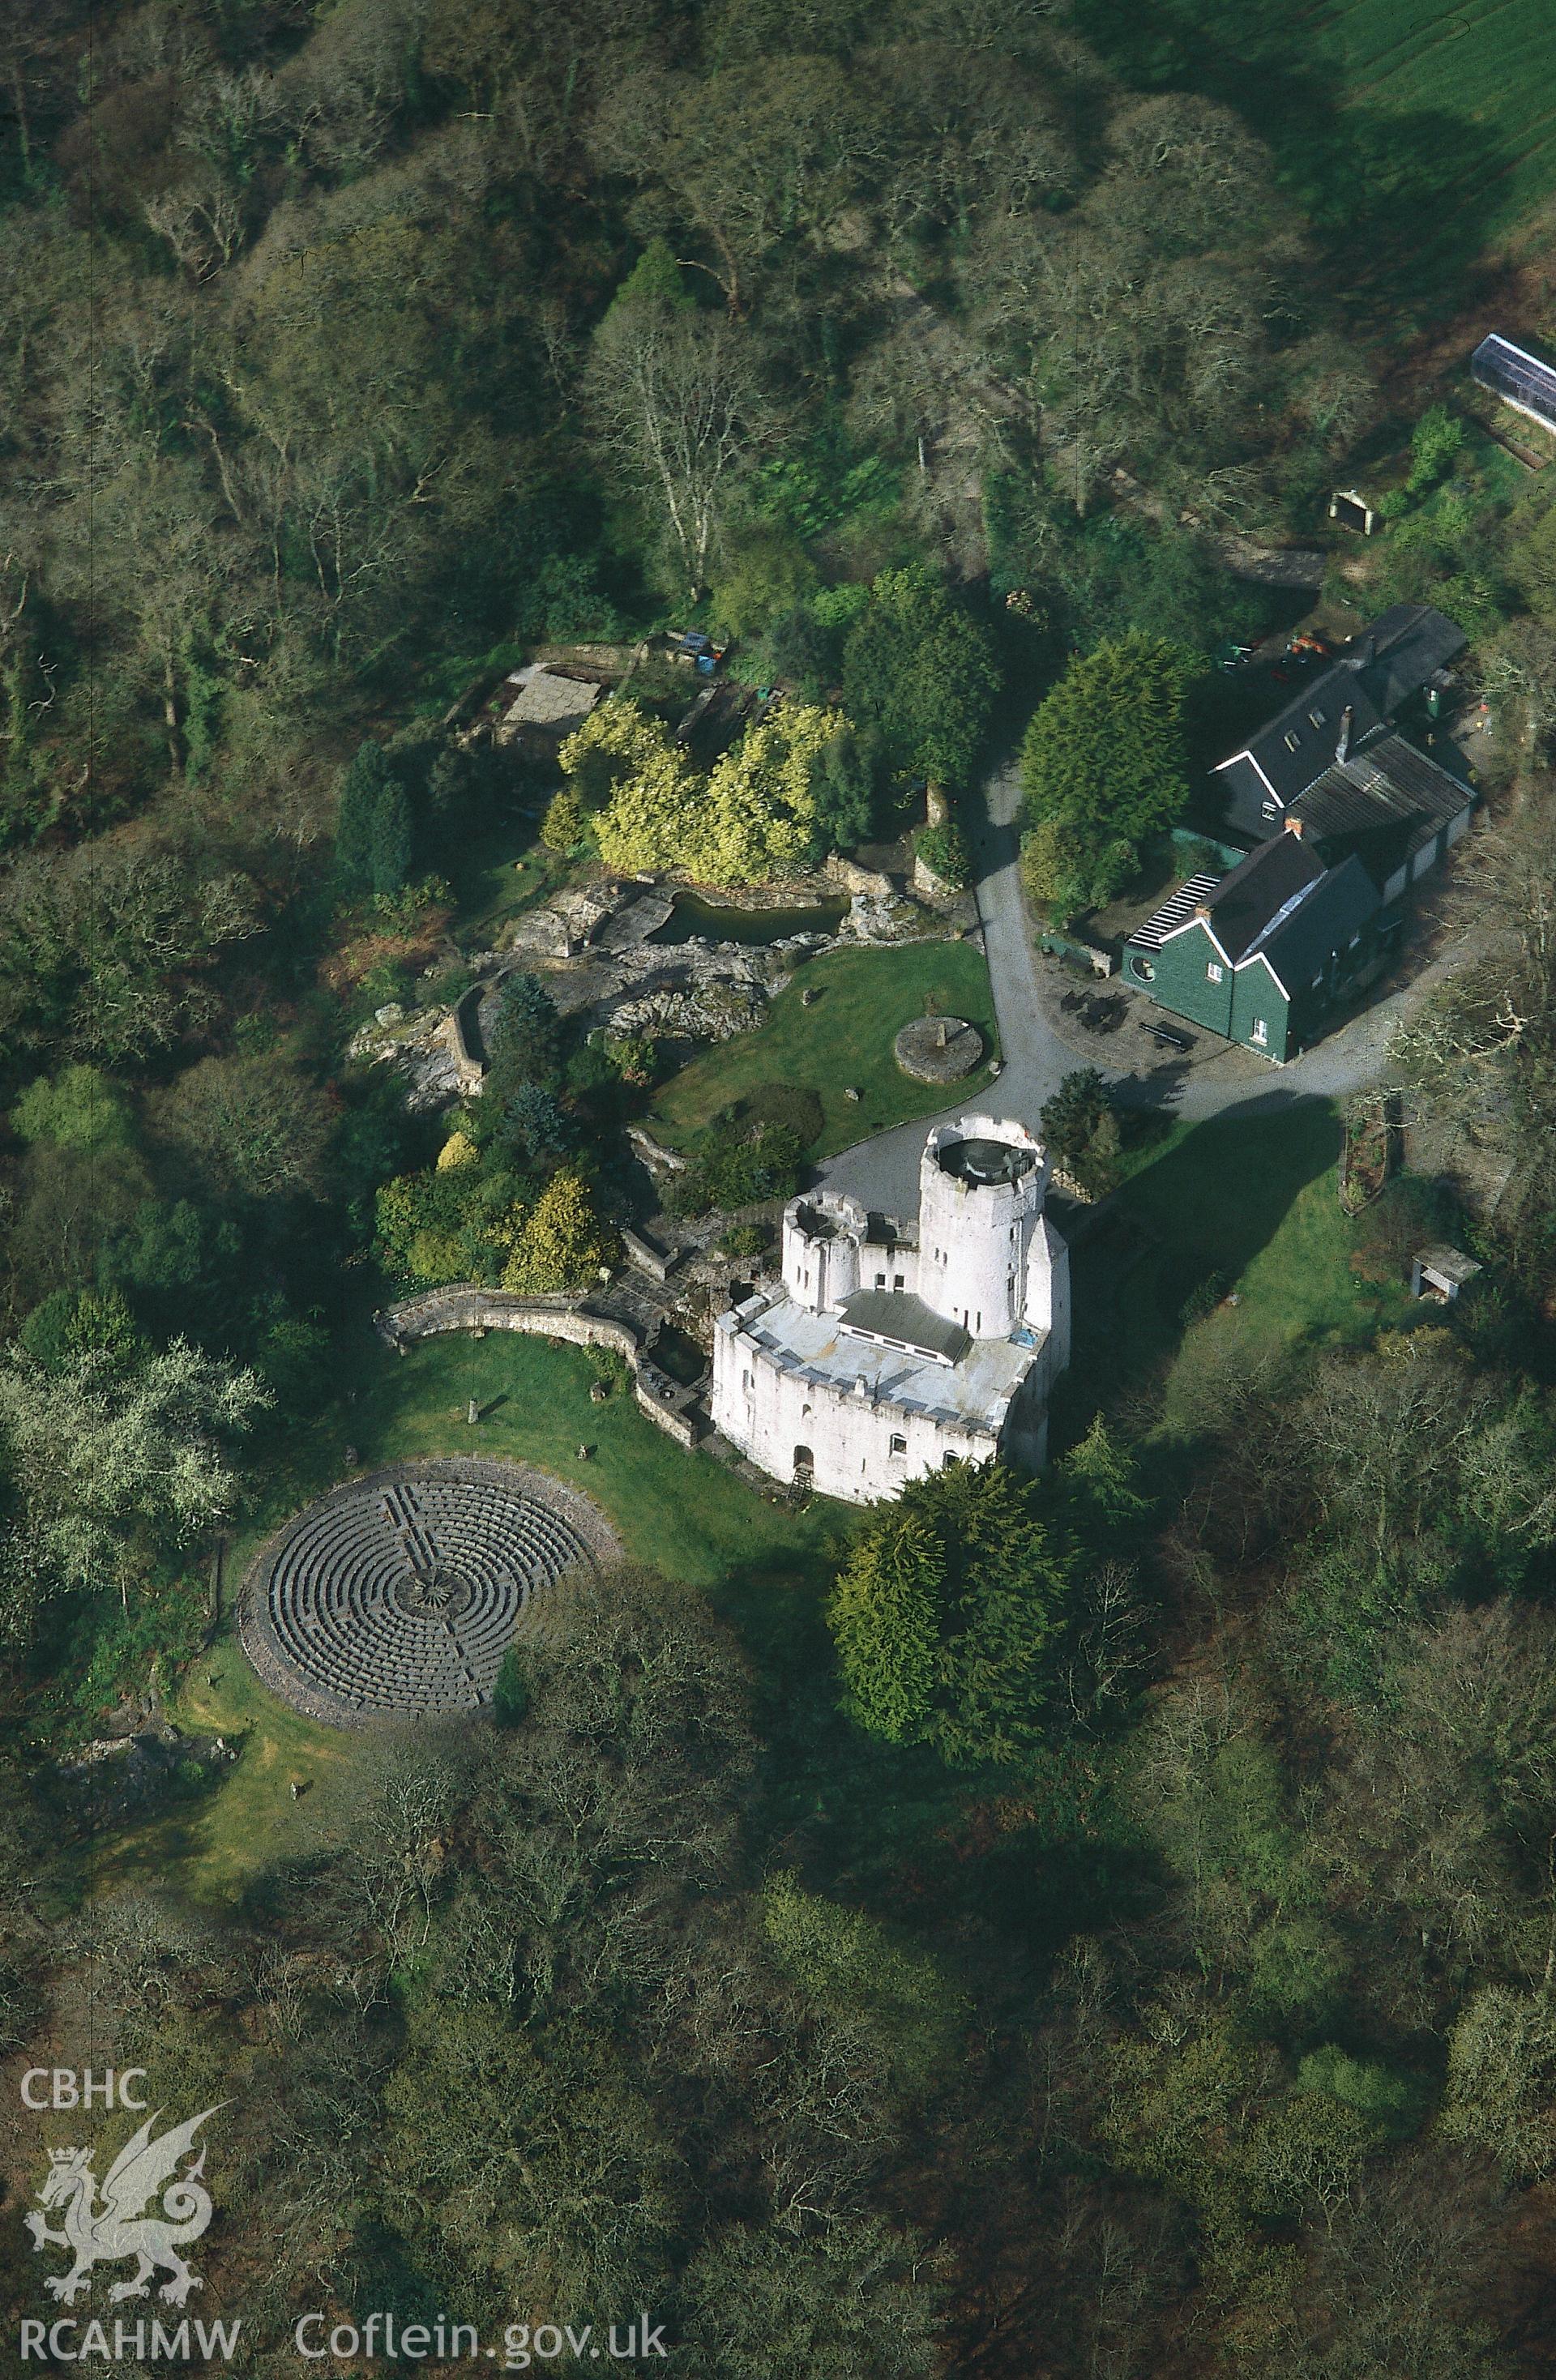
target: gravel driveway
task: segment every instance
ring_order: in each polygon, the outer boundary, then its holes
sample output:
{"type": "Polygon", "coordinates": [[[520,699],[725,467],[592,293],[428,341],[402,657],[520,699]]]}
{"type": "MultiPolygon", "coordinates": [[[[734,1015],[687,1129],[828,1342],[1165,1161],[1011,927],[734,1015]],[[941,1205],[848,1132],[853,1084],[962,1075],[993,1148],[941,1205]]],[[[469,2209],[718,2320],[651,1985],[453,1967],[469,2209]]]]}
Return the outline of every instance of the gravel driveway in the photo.
{"type": "Polygon", "coordinates": [[[1122,1103],[1166,1108],[1196,1123],[1244,1107],[1262,1111],[1304,1097],[1341,1098],[1379,1078],[1390,1038],[1431,990],[1471,954],[1464,942],[1444,949],[1404,985],[1372,1004],[1290,1064],[1281,1068],[1189,1026],[1196,1047],[1188,1062],[1151,1045],[1137,1019],[1161,1014],[1135,993],[1098,983],[1097,998],[1125,1003],[1124,1020],[1114,1033],[1089,1033],[1077,1014],[1065,1014],[1060,1003],[1078,984],[1039,961],[1017,867],[1020,788],[1016,763],[1011,759],[987,780],[986,819],[968,828],[977,875],[976,890],[1004,1060],[1003,1075],[940,1111],[863,1141],[821,1164],[819,1178],[878,1211],[900,1215],[917,1211],[919,1160],[930,1127],[975,1105],[1038,1129],[1041,1108],[1070,1070],[1094,1064],[1118,1085],[1122,1103]]]}

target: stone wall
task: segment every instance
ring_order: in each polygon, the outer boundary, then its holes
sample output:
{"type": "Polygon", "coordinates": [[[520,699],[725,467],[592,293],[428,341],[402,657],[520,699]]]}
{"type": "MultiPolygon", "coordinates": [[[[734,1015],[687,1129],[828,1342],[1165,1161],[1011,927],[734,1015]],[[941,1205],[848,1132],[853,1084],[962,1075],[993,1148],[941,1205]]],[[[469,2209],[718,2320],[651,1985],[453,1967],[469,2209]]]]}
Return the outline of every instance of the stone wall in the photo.
{"type": "Polygon", "coordinates": [[[424,1338],[454,1331],[500,1330],[542,1336],[576,1344],[605,1346],[622,1356],[633,1371],[635,1402],[658,1427],[687,1448],[695,1447],[705,1427],[696,1390],[670,1380],[645,1354],[640,1334],[627,1320],[590,1309],[585,1301],[562,1295],[531,1297],[461,1283],[427,1291],[380,1311],[373,1323],[382,1340],[399,1350],[424,1338]]]}

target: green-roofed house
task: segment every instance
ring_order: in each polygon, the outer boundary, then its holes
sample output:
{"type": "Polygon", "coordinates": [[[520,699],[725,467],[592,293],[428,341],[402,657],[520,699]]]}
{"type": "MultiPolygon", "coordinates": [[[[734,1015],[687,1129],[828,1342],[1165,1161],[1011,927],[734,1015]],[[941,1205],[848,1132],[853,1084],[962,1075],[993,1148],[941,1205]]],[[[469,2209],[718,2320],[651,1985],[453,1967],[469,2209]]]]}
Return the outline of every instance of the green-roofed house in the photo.
{"type": "Polygon", "coordinates": [[[1354,852],[1331,868],[1300,832],[1287,831],[1260,844],[1225,876],[1199,875],[1187,880],[1124,945],[1124,978],[1171,1013],[1282,1063],[1324,1032],[1335,1007],[1378,973],[1395,918],[1386,915],[1374,880],[1354,852]]]}

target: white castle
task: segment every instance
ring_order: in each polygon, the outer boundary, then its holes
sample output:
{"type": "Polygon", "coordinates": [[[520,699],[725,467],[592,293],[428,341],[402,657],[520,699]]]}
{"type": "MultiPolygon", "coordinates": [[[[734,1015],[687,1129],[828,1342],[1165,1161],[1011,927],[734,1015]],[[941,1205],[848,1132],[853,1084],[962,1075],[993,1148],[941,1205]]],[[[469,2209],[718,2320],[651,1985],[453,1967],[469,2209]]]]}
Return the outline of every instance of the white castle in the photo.
{"type": "Polygon", "coordinates": [[[1041,1145],[1019,1123],[974,1114],[931,1129],[922,1156],[918,1225],[868,1212],[851,1197],[823,1192],[793,1199],[783,1216],[782,1279],[718,1318],[714,1334],[711,1414],[716,1427],[764,1472],[851,1502],[871,1502],[954,1458],[979,1461],[993,1454],[1030,1470],[1045,1461],[1050,1390],[1070,1357],[1069,1252],[1043,1212],[1049,1162],[1041,1145]]]}

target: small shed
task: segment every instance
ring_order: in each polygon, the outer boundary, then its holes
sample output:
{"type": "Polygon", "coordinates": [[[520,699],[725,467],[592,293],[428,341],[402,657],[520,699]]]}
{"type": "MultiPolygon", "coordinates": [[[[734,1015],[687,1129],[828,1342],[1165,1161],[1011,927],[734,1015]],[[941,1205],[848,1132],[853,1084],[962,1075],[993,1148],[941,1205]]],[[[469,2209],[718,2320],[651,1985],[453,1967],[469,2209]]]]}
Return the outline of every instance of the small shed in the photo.
{"type": "Polygon", "coordinates": [[[1332,492],[1329,505],[1329,517],[1342,527],[1370,537],[1377,527],[1377,514],[1365,496],[1355,490],[1332,492]]]}
{"type": "Polygon", "coordinates": [[[1482,1265],[1459,1250],[1444,1245],[1435,1245],[1416,1252],[1412,1262],[1412,1294],[1418,1298],[1430,1297],[1442,1304],[1452,1304],[1483,1269],[1482,1265]]]}

